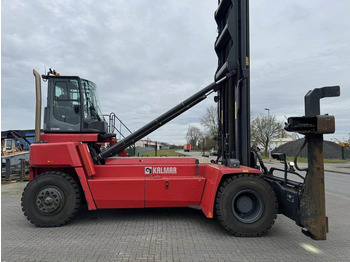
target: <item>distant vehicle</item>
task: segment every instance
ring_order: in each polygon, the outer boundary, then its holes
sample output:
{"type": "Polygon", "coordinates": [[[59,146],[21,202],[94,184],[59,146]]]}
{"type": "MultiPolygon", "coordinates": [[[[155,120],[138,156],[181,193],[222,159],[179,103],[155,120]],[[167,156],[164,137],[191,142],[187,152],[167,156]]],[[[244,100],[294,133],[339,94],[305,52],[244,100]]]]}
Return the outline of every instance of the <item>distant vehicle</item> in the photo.
{"type": "Polygon", "coordinates": [[[208,155],[213,156],[217,156],[218,155],[218,151],[217,150],[211,149],[210,152],[210,154],[208,155]]]}
{"type": "Polygon", "coordinates": [[[190,152],[191,150],[191,144],[185,144],[184,147],[184,152],[190,152]]]}
{"type": "Polygon", "coordinates": [[[1,155],[4,156],[12,155],[28,151],[30,146],[34,139],[30,137],[31,133],[25,133],[20,131],[22,130],[9,130],[7,131],[2,131],[1,138],[1,155]]]}
{"type": "Polygon", "coordinates": [[[3,141],[2,139],[2,144],[1,148],[2,152],[1,153],[6,156],[6,155],[10,155],[20,153],[24,151],[23,149],[23,145],[18,141],[17,141],[14,139],[4,139],[3,141]]]}

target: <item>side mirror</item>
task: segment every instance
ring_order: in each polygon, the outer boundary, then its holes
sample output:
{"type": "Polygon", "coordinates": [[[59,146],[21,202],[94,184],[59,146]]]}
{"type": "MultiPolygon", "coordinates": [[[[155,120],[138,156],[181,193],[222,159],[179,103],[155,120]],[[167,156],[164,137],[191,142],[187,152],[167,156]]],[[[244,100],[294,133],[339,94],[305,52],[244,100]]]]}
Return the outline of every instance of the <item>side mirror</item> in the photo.
{"type": "Polygon", "coordinates": [[[275,159],[276,159],[280,161],[285,161],[286,159],[286,155],[283,153],[272,153],[272,157],[275,159]]]}

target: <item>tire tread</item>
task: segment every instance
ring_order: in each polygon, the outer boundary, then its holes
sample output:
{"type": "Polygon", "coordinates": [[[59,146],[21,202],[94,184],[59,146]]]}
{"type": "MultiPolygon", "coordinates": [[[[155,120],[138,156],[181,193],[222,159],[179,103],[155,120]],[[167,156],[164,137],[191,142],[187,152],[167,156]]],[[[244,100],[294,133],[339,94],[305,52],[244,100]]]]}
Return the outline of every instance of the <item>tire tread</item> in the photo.
{"type": "Polygon", "coordinates": [[[65,173],[57,171],[50,171],[38,175],[31,181],[29,182],[33,182],[41,178],[41,177],[49,175],[60,176],[69,182],[72,186],[74,190],[75,195],[74,208],[70,215],[63,221],[57,221],[57,223],[45,224],[38,223],[32,220],[28,214],[27,213],[23,205],[24,200],[24,196],[28,187],[30,183],[27,184],[22,194],[21,201],[21,205],[24,215],[27,219],[27,220],[33,224],[38,227],[58,227],[63,225],[67,223],[73,219],[76,215],[77,214],[80,207],[81,201],[81,191],[79,186],[77,182],[69,175],[65,173]]]}
{"type": "Polygon", "coordinates": [[[259,237],[265,234],[272,226],[275,222],[276,217],[277,219],[278,206],[278,202],[275,194],[273,190],[268,183],[261,178],[254,174],[237,174],[239,175],[234,175],[227,178],[223,181],[218,190],[215,202],[215,210],[217,219],[224,228],[231,234],[238,237],[259,237]],[[228,225],[223,217],[221,213],[221,209],[220,205],[222,198],[223,193],[228,186],[232,183],[234,183],[239,179],[246,178],[244,177],[249,177],[253,178],[258,179],[260,183],[266,184],[268,189],[269,187],[268,193],[273,197],[274,201],[274,214],[273,218],[268,226],[264,229],[258,232],[252,233],[245,233],[243,234],[235,231],[235,230],[228,226],[228,225]]]}

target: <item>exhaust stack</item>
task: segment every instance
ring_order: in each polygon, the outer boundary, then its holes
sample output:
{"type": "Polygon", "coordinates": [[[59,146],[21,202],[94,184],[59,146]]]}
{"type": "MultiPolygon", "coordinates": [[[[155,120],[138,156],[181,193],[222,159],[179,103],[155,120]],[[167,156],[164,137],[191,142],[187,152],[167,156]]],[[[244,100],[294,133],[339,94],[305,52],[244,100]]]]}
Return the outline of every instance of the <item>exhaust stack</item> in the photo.
{"type": "Polygon", "coordinates": [[[36,70],[33,69],[33,75],[35,76],[35,80],[36,98],[36,102],[35,121],[35,143],[39,143],[40,141],[41,120],[41,111],[42,103],[41,84],[41,78],[39,74],[36,70]]]}

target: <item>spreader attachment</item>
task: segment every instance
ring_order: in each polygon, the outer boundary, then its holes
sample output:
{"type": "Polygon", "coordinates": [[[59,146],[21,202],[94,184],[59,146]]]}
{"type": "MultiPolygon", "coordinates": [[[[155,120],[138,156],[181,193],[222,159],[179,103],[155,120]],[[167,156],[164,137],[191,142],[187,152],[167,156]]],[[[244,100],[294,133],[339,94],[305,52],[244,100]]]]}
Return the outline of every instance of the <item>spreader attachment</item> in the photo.
{"type": "Polygon", "coordinates": [[[323,138],[323,134],[329,134],[335,132],[334,116],[326,115],[320,115],[320,99],[326,97],[340,96],[340,86],[327,87],[318,88],[308,92],[305,97],[305,116],[301,117],[292,117],[288,118],[288,122],[285,127],[285,131],[297,132],[305,135],[305,142],[304,147],[307,143],[308,165],[307,172],[305,177],[304,184],[301,191],[299,217],[296,222],[304,228],[302,232],[316,240],[325,240],[328,229],[328,220],[326,216],[325,201],[324,166],[323,138]]]}

